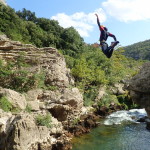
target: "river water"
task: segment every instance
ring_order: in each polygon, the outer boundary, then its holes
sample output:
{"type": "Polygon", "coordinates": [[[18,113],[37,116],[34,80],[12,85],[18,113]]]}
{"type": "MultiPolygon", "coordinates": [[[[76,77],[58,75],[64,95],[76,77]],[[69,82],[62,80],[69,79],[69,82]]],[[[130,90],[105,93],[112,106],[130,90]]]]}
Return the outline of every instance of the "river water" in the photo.
{"type": "Polygon", "coordinates": [[[144,109],[133,109],[135,110],[125,111],[119,111],[112,114],[102,121],[102,124],[98,127],[92,130],[91,133],[84,135],[80,137],[76,138],[73,139],[73,150],[150,150],[150,133],[146,128],[146,124],[144,123],[138,123],[137,120],[142,117],[147,115],[144,109]]]}

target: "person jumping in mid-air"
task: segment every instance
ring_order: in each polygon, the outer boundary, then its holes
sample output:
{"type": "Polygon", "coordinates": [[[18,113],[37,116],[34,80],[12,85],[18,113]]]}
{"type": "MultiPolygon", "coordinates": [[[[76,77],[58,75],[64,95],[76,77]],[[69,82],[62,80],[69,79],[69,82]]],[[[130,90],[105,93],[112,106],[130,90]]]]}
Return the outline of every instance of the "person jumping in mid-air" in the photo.
{"type": "Polygon", "coordinates": [[[100,24],[99,18],[97,14],[95,14],[97,18],[97,23],[99,27],[101,33],[100,36],[100,45],[104,54],[109,58],[111,57],[115,46],[119,43],[119,40],[118,42],[115,36],[115,35],[112,34],[107,31],[108,29],[100,24]],[[108,47],[108,44],[106,43],[108,36],[112,37],[113,38],[115,42],[112,42],[111,46],[108,47]]]}

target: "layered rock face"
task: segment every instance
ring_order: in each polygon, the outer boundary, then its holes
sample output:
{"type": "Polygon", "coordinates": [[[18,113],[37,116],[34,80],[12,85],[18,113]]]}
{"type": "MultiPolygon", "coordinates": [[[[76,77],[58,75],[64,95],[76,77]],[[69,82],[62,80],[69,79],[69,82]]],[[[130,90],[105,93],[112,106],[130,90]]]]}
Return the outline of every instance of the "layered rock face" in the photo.
{"type": "Polygon", "coordinates": [[[149,118],[150,118],[150,63],[145,63],[142,67],[139,73],[132,78],[129,83],[128,89],[130,92],[130,94],[134,102],[138,104],[142,107],[145,108],[149,118]]]}
{"type": "Polygon", "coordinates": [[[21,55],[19,54],[23,52],[25,60],[31,66],[27,69],[32,73],[36,73],[42,70],[46,73],[45,81],[46,85],[58,87],[54,90],[32,89],[27,92],[23,94],[17,92],[9,89],[0,88],[0,97],[6,97],[8,101],[12,104],[13,108],[19,108],[20,112],[15,113],[11,113],[3,112],[0,108],[0,149],[13,150],[39,150],[52,149],[53,145],[58,143],[60,144],[67,143],[66,132],[63,128],[63,123],[67,122],[75,118],[79,118],[83,104],[83,99],[82,95],[77,88],[73,87],[74,81],[70,74],[70,70],[66,68],[65,58],[54,48],[49,47],[43,48],[36,48],[35,46],[28,44],[23,44],[19,42],[14,41],[10,41],[6,36],[0,36],[0,58],[6,62],[10,61],[14,61],[21,55]],[[47,128],[46,126],[38,126],[35,121],[36,116],[45,114],[49,112],[52,116],[51,128],[47,128]],[[30,106],[31,112],[29,115],[25,110],[27,106],[30,106]]]}

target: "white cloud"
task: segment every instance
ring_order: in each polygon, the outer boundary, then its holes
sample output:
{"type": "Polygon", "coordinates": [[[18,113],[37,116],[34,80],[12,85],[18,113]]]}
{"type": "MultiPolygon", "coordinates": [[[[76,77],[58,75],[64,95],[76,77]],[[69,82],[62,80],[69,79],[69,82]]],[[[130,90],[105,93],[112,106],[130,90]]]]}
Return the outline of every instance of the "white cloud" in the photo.
{"type": "Polygon", "coordinates": [[[150,19],[150,0],[107,0],[107,1],[102,3],[104,10],[110,15],[116,18],[121,21],[127,22],[130,21],[134,21],[150,19]]]}
{"type": "Polygon", "coordinates": [[[89,36],[89,32],[93,31],[93,25],[96,24],[96,20],[95,13],[99,14],[99,16],[101,20],[101,22],[104,22],[106,19],[106,17],[102,9],[100,9],[102,8],[98,9],[91,13],[85,14],[87,13],[82,12],[78,12],[71,15],[68,15],[64,13],[60,13],[55,16],[52,16],[51,19],[57,20],[62,27],[67,28],[73,26],[79,33],[82,37],[87,37],[89,36]]]}

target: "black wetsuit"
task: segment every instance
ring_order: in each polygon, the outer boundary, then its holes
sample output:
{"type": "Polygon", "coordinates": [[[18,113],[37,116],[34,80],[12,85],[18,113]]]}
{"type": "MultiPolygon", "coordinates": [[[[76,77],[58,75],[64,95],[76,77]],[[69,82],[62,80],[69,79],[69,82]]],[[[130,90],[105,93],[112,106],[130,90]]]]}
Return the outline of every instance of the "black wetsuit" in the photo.
{"type": "Polygon", "coordinates": [[[100,35],[100,44],[103,52],[109,59],[112,55],[113,49],[115,47],[109,46],[108,48],[108,43],[107,45],[106,41],[109,36],[113,38],[115,42],[116,41],[118,40],[116,39],[115,35],[111,34],[112,33],[107,32],[107,28],[104,27],[100,25],[100,22],[98,16],[97,18],[97,23],[101,32],[100,35]]]}

